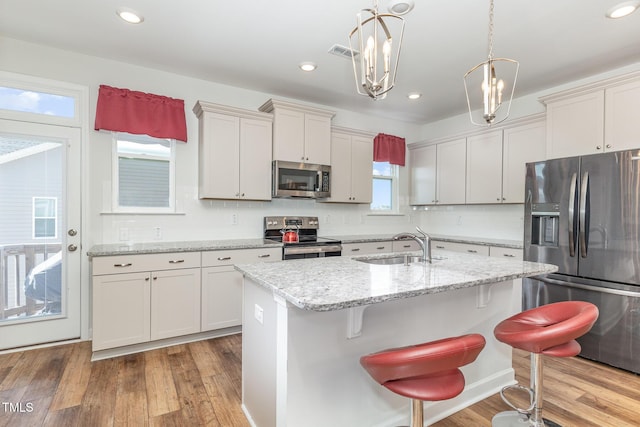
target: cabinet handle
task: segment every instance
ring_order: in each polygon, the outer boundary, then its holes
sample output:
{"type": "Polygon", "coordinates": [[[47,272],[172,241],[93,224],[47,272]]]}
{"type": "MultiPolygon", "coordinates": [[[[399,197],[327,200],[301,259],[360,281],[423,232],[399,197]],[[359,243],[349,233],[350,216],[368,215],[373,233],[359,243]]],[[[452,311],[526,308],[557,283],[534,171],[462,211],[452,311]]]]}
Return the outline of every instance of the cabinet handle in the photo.
{"type": "Polygon", "coordinates": [[[477,250],[469,249],[468,248],[467,252],[472,253],[477,253],[477,250]]]}
{"type": "Polygon", "coordinates": [[[180,259],[178,260],[169,260],[169,263],[172,264],[184,263],[185,261],[184,259],[180,259]]]}
{"type": "Polygon", "coordinates": [[[611,148],[612,147],[611,144],[607,144],[606,147],[607,148],[611,148]]]}
{"type": "Polygon", "coordinates": [[[596,145],[596,149],[599,150],[602,148],[599,144],[597,147],[596,145]]]}
{"type": "Polygon", "coordinates": [[[375,249],[380,250],[385,249],[385,248],[383,245],[382,247],[378,247],[375,249]]]}
{"type": "Polygon", "coordinates": [[[218,257],[217,260],[222,261],[230,260],[232,258],[229,256],[225,257],[218,257]]]}
{"type": "Polygon", "coordinates": [[[121,263],[119,264],[115,264],[112,266],[117,267],[128,267],[133,265],[130,263],[121,263]]]}
{"type": "Polygon", "coordinates": [[[512,258],[516,256],[512,254],[503,254],[504,257],[512,257],[512,258]]]}
{"type": "Polygon", "coordinates": [[[245,197],[245,193],[242,193],[241,196],[244,197],[245,197]]]}
{"type": "Polygon", "coordinates": [[[356,252],[362,250],[359,248],[355,248],[351,249],[351,251],[356,252]]]}
{"type": "Polygon", "coordinates": [[[403,245],[404,248],[409,248],[412,246],[410,245],[403,245]]]}
{"type": "Polygon", "coordinates": [[[445,247],[443,246],[436,245],[436,248],[439,249],[445,249],[445,247]]]}
{"type": "Polygon", "coordinates": [[[258,258],[266,258],[270,257],[270,254],[261,254],[263,255],[258,255],[258,258]]]}
{"type": "Polygon", "coordinates": [[[495,200],[500,201],[501,199],[499,197],[495,200]]]}
{"type": "Polygon", "coordinates": [[[157,278],[159,277],[155,276],[154,275],[153,280],[157,280],[157,278]]]}
{"type": "Polygon", "coordinates": [[[503,196],[502,201],[506,201],[506,197],[505,199],[503,196]]]}
{"type": "Polygon", "coordinates": [[[149,281],[150,280],[148,276],[147,278],[146,276],[145,281],[149,281]]]}

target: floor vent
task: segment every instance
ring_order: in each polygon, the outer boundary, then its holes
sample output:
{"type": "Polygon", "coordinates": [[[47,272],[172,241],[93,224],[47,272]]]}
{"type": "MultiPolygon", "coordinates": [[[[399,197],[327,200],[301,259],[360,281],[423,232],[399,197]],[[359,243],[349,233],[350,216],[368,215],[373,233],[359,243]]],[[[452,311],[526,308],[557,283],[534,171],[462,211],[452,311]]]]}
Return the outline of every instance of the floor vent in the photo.
{"type": "Polygon", "coordinates": [[[357,57],[358,53],[357,51],[353,51],[348,47],[342,45],[336,44],[335,44],[327,51],[331,54],[343,57],[349,59],[353,58],[351,57],[356,55],[357,57]]]}

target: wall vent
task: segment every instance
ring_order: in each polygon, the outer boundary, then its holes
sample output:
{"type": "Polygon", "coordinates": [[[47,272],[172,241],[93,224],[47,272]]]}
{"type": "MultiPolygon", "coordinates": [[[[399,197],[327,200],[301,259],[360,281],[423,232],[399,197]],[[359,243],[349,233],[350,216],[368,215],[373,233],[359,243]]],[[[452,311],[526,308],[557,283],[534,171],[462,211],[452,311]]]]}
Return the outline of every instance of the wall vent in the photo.
{"type": "Polygon", "coordinates": [[[351,57],[356,55],[357,57],[358,53],[357,51],[353,51],[348,47],[342,45],[336,44],[335,44],[327,51],[331,54],[343,57],[349,59],[353,58],[351,57]]]}

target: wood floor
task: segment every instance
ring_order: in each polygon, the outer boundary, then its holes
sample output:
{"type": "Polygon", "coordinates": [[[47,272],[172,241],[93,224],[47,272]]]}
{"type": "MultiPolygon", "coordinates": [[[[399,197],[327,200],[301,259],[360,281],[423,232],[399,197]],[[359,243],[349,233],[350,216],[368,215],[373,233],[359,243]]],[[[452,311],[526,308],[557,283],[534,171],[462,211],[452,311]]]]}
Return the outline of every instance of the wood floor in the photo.
{"type": "MultiPolygon", "coordinates": [[[[0,355],[0,427],[73,426],[85,427],[122,426],[202,426],[249,427],[240,407],[241,353],[241,335],[234,335],[90,363],[90,343],[86,342],[15,353],[0,355]]],[[[586,427],[619,427],[640,425],[640,376],[579,358],[559,359],[547,358],[544,370],[545,417],[565,426],[586,427]]],[[[491,416],[509,408],[495,395],[437,423],[436,427],[473,427],[490,426],[491,416]]],[[[513,354],[518,380],[528,385],[529,370],[528,354],[518,351],[513,354]]]]}

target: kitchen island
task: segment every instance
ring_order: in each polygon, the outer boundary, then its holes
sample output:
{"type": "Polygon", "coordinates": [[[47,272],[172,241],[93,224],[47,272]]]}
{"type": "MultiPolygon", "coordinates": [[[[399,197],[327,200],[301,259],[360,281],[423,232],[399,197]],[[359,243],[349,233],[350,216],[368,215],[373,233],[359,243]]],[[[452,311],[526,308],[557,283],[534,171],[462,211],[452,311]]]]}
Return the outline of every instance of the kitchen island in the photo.
{"type": "Polygon", "coordinates": [[[235,265],[244,275],[244,291],[242,385],[243,409],[252,425],[259,427],[322,427],[331,426],[366,427],[408,424],[410,400],[394,394],[374,382],[359,364],[360,356],[387,348],[414,344],[474,332],[485,336],[487,344],[477,361],[463,368],[467,386],[461,395],[448,401],[425,404],[425,420],[430,424],[497,392],[504,386],[514,382],[510,348],[494,340],[493,327],[514,312],[510,303],[514,279],[553,272],[557,267],[550,265],[442,251],[432,264],[415,263],[392,265],[371,264],[363,261],[397,254],[362,257],[344,257],[291,260],[265,264],[235,265]]]}

